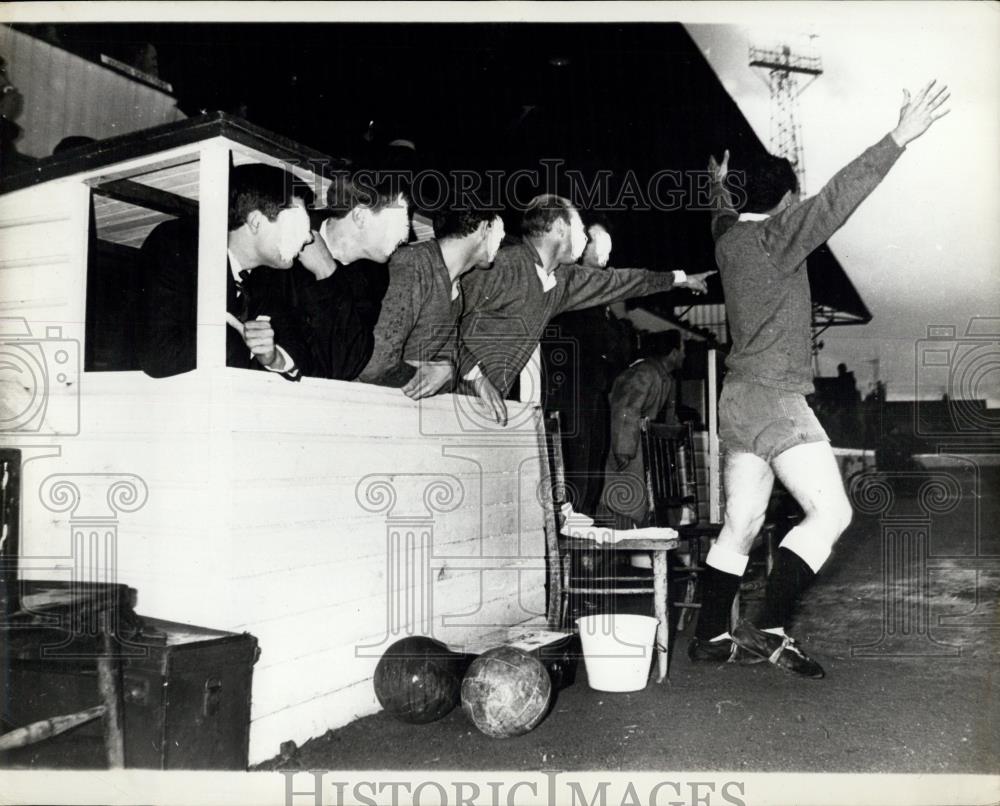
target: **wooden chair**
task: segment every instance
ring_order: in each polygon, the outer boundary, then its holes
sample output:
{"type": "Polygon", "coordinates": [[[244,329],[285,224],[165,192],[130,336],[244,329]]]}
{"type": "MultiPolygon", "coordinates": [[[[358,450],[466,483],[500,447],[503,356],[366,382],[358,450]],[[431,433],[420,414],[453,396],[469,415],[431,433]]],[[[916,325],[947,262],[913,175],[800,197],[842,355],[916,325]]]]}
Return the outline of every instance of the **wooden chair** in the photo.
{"type": "Polygon", "coordinates": [[[696,455],[691,424],[679,425],[654,424],[645,417],[640,423],[641,445],[643,454],[648,498],[652,525],[676,528],[689,560],[687,565],[672,576],[673,580],[683,585],[684,596],[671,603],[682,611],[678,620],[679,629],[683,629],[687,622],[689,612],[701,607],[695,600],[699,574],[703,571],[702,560],[704,548],[718,537],[720,525],[700,523],[696,455]],[[684,512],[688,512],[694,521],[682,525],[684,512]]]}
{"type": "MultiPolygon", "coordinates": [[[[682,610],[678,620],[678,629],[684,629],[689,613],[701,607],[696,600],[699,575],[705,570],[702,562],[706,547],[716,540],[722,525],[697,522],[680,526],[681,515],[685,509],[697,515],[700,511],[697,478],[698,469],[692,429],[689,424],[676,426],[656,424],[644,419],[640,426],[648,492],[653,524],[676,528],[689,559],[688,565],[673,575],[672,579],[683,586],[684,596],[672,604],[682,610]]],[[[762,593],[773,564],[777,542],[795,521],[796,513],[786,514],[787,507],[775,507],[772,503],[766,520],[753,544],[754,548],[764,545],[763,567],[757,572],[757,563],[751,563],[749,575],[741,585],[732,605],[731,622],[733,626],[740,620],[746,596],[762,593]]],[[[775,499],[781,495],[776,488],[775,499]]]]}
{"type": "MultiPolygon", "coordinates": [[[[658,683],[667,677],[669,669],[669,604],[670,599],[667,554],[678,547],[679,540],[675,538],[622,540],[616,543],[601,543],[560,533],[558,539],[558,548],[561,568],[561,597],[559,621],[562,628],[570,628],[568,621],[570,596],[599,595],[603,596],[641,594],[652,594],[657,622],[656,645],[658,683]],[[653,577],[606,572],[620,554],[631,554],[639,551],[650,551],[653,561],[653,577]],[[574,574],[572,558],[584,552],[605,560],[595,573],[574,574]]],[[[555,515],[558,523],[563,504],[567,502],[566,487],[567,483],[562,464],[560,425],[558,411],[546,415],[546,429],[555,515]]],[[[608,527],[594,524],[594,533],[608,527]]]]}

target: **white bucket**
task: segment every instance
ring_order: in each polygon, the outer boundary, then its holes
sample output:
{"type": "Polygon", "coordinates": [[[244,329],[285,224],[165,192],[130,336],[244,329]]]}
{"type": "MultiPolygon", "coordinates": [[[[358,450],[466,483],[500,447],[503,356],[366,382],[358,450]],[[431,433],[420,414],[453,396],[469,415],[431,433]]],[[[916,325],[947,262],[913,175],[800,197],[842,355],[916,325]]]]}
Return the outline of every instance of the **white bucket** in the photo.
{"type": "Polygon", "coordinates": [[[653,650],[657,623],[656,619],[648,616],[625,614],[597,614],[576,619],[581,639],[589,686],[596,690],[612,692],[625,692],[642,690],[647,683],[653,650]]]}

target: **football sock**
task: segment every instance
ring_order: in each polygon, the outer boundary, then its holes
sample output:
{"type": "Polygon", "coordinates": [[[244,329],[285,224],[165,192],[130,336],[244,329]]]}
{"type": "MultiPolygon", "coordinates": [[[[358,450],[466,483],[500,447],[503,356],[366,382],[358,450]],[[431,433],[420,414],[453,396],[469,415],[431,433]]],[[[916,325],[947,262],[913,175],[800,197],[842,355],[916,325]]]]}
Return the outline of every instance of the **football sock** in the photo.
{"type": "Polygon", "coordinates": [[[804,590],[811,584],[816,575],[807,563],[793,551],[781,545],[777,551],[774,565],[767,580],[764,604],[756,626],[762,629],[785,627],[790,621],[797,603],[804,590]]]}
{"type": "Polygon", "coordinates": [[[701,579],[702,591],[702,602],[694,635],[700,640],[707,641],[727,632],[732,604],[748,561],[748,557],[732,550],[721,547],[716,543],[710,550],[705,560],[706,567],[701,579]]]}

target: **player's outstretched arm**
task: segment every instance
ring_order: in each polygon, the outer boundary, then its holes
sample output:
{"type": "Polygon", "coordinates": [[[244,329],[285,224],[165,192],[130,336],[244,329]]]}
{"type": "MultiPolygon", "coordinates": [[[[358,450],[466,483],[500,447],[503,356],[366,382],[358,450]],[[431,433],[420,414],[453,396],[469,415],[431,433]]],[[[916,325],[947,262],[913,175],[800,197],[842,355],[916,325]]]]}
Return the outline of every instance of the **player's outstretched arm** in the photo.
{"type": "Polygon", "coordinates": [[[817,195],[798,204],[794,204],[765,223],[765,247],[777,266],[788,273],[797,270],[810,252],[830,237],[882,180],[899,156],[905,145],[925,132],[934,121],[946,114],[943,106],[949,97],[947,87],[936,88],[936,81],[931,81],[912,99],[904,90],[904,103],[897,126],[880,141],[838,172],[817,195]]]}
{"type": "Polygon", "coordinates": [[[725,186],[725,181],[728,174],[728,165],[730,153],[728,149],[724,152],[722,164],[717,163],[714,155],[710,155],[708,169],[712,181],[711,188],[711,228],[713,239],[717,241],[738,219],[738,214],[734,208],[730,193],[725,186]]]}
{"type": "Polygon", "coordinates": [[[896,144],[902,147],[926,132],[934,122],[947,114],[951,110],[943,108],[950,97],[947,85],[938,86],[935,78],[919,92],[911,101],[910,92],[904,88],[904,102],[896,128],[890,133],[896,144]]]}

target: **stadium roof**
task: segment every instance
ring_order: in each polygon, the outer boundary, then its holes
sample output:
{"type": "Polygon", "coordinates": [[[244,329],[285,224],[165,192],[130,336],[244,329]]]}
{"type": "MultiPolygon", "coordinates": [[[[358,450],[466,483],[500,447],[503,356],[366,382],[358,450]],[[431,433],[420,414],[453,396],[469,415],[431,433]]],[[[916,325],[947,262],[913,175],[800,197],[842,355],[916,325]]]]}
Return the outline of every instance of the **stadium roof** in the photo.
{"type": "MultiPolygon", "coordinates": [[[[172,83],[181,108],[190,115],[217,109],[238,113],[253,123],[323,153],[340,156],[357,153],[365,134],[382,143],[403,137],[417,143],[417,166],[474,171],[532,169],[554,177],[549,189],[579,198],[600,169],[610,171],[601,212],[615,237],[611,265],[701,271],[715,268],[708,211],[698,208],[697,185],[709,154],[731,149],[733,165],[766,149],[681,24],[296,24],[249,24],[60,26],[64,47],[96,52],[123,43],[147,40],[157,46],[161,76],[172,83]],[[659,176],[659,201],[680,200],[669,210],[651,208],[651,181],[659,176]],[[555,172],[540,160],[562,160],[555,172]],[[574,169],[585,182],[573,181],[574,169]]],[[[809,269],[818,324],[865,323],[872,316],[833,253],[824,246],[810,257],[809,269]]],[[[678,305],[722,302],[721,287],[716,279],[707,297],[684,299],[683,293],[646,300],[644,308],[667,311],[678,305]]]]}

